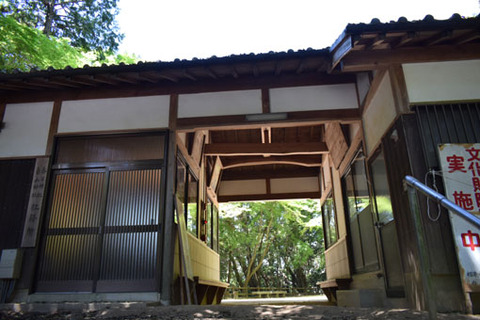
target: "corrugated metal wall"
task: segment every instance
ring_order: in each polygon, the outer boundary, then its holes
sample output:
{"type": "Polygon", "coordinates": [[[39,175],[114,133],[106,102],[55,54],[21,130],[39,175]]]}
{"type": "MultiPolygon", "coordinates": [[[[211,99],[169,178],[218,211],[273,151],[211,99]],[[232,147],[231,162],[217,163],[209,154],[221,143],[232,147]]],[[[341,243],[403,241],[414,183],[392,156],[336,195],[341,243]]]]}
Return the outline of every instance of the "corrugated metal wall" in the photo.
{"type": "Polygon", "coordinates": [[[419,128],[421,132],[427,165],[428,168],[439,168],[437,153],[437,145],[443,143],[472,143],[480,141],[480,103],[462,103],[460,104],[419,105],[412,107],[416,114],[419,128]]]}
{"type": "MultiPolygon", "coordinates": [[[[74,167],[85,167],[80,169],[62,169],[70,165],[62,162],[54,166],[48,210],[38,265],[36,290],[40,292],[95,292],[156,291],[159,284],[156,280],[157,272],[157,252],[159,247],[158,236],[161,230],[162,169],[163,161],[146,158],[163,156],[163,152],[152,151],[140,161],[129,159],[128,149],[123,151],[127,158],[105,163],[98,162],[98,152],[89,157],[80,152],[82,163],[78,163],[78,157],[68,158],[75,163],[74,167]],[[91,158],[96,161],[92,166],[91,158]]],[[[108,140],[105,144],[114,148],[128,148],[129,144],[122,144],[123,138],[116,141],[112,137],[112,144],[108,140]]],[[[57,154],[64,152],[60,143],[57,154]]],[[[142,137],[142,143],[151,141],[142,137]]],[[[90,144],[87,138],[83,144],[90,144]]],[[[137,147],[132,153],[137,154],[137,147]]]]}

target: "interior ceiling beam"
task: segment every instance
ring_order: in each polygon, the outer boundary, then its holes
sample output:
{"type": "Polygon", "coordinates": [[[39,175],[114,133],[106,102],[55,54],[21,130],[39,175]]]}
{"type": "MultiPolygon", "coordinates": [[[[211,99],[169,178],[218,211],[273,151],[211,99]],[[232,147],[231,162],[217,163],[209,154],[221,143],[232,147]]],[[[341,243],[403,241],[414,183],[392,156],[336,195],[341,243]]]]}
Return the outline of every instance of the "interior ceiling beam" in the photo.
{"type": "Polygon", "coordinates": [[[427,47],[414,47],[369,51],[350,51],[342,60],[342,71],[349,72],[362,71],[366,71],[385,67],[392,64],[398,64],[422,62],[429,62],[449,60],[461,60],[476,59],[480,58],[480,44],[466,44],[460,46],[442,45],[427,47]]]}
{"type": "Polygon", "coordinates": [[[296,178],[305,177],[318,177],[320,171],[320,167],[308,167],[292,166],[290,167],[282,166],[282,168],[275,168],[271,165],[266,165],[260,169],[257,167],[235,168],[227,169],[223,169],[222,174],[221,181],[249,180],[268,179],[296,178]]]}
{"type": "Polygon", "coordinates": [[[255,143],[228,143],[206,144],[205,147],[205,155],[212,156],[245,156],[249,155],[270,156],[299,155],[304,154],[312,155],[313,154],[323,154],[328,153],[328,148],[324,142],[311,142],[307,143],[273,143],[269,144],[255,143]]]}
{"type": "Polygon", "coordinates": [[[284,164],[301,166],[306,167],[320,167],[322,163],[322,158],[318,155],[297,155],[295,156],[272,156],[268,157],[258,156],[232,157],[225,157],[222,159],[223,169],[238,168],[236,167],[254,166],[272,164],[284,164]]]}

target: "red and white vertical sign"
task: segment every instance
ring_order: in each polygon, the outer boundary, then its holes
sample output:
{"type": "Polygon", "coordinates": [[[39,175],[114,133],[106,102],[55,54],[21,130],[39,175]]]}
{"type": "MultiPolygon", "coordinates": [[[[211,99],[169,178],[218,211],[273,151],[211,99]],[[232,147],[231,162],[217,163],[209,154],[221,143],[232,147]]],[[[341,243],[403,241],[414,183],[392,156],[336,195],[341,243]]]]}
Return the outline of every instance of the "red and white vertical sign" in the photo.
{"type": "MultiPolygon", "coordinates": [[[[448,199],[464,209],[476,215],[480,215],[480,144],[444,144],[439,146],[439,153],[446,195],[448,199]]],[[[459,264],[463,279],[464,288],[466,292],[480,291],[480,229],[453,213],[450,213],[450,219],[453,231],[459,264]]]]}

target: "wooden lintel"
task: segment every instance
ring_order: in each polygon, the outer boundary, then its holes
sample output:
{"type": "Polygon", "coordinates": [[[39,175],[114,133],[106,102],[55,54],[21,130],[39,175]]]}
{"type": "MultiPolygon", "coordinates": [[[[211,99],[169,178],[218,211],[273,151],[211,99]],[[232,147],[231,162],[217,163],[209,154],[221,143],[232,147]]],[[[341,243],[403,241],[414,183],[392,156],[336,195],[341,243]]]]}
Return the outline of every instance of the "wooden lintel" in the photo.
{"type": "Polygon", "coordinates": [[[218,198],[219,202],[223,202],[236,201],[234,202],[243,201],[252,201],[271,200],[294,199],[320,199],[320,192],[306,192],[304,193],[282,193],[276,194],[272,193],[268,194],[243,195],[239,195],[223,196],[221,194],[218,198]]]}
{"type": "Polygon", "coordinates": [[[266,165],[262,166],[261,170],[255,167],[239,168],[223,169],[222,172],[221,181],[244,180],[253,180],[275,178],[275,179],[284,178],[318,177],[321,169],[317,167],[285,166],[281,169],[274,168],[272,165],[266,165]]]}
{"type": "MultiPolygon", "coordinates": [[[[273,121],[268,123],[268,126],[274,127],[297,126],[299,122],[304,122],[303,125],[312,124],[320,124],[332,121],[339,121],[342,123],[346,123],[355,122],[361,120],[360,108],[354,109],[321,110],[317,111],[308,111],[288,112],[286,120],[273,121]]],[[[184,118],[178,119],[179,128],[185,129],[196,128],[194,129],[215,127],[218,128],[260,128],[265,125],[265,121],[247,121],[244,115],[233,115],[229,116],[200,117],[192,118],[184,118]]]]}
{"type": "Polygon", "coordinates": [[[389,65],[396,64],[428,62],[451,60],[467,60],[480,58],[480,44],[466,44],[457,46],[443,45],[428,47],[413,47],[393,49],[387,49],[371,51],[355,51],[351,52],[342,59],[342,71],[348,72],[365,71],[388,67],[389,65]]]}
{"type": "Polygon", "coordinates": [[[239,167],[252,166],[272,164],[285,164],[301,166],[306,167],[320,167],[322,164],[322,157],[319,155],[297,155],[293,156],[272,156],[268,157],[258,156],[234,157],[226,157],[223,161],[223,165],[224,169],[227,169],[239,167]]]}
{"type": "Polygon", "coordinates": [[[308,155],[319,154],[323,154],[328,153],[328,148],[324,142],[315,142],[311,143],[273,143],[269,144],[255,143],[228,143],[206,144],[205,147],[205,155],[212,156],[216,155],[221,156],[242,156],[249,155],[272,156],[293,155],[310,154],[308,155]]]}

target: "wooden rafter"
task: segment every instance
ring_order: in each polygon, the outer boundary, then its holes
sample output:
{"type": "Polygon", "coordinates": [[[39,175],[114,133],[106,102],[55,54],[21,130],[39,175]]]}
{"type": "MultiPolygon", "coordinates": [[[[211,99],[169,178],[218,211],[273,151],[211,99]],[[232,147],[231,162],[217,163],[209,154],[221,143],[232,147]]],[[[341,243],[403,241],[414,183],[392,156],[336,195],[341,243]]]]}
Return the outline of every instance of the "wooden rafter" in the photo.
{"type": "Polygon", "coordinates": [[[322,160],[321,156],[317,155],[296,155],[294,156],[272,156],[268,157],[258,156],[230,157],[225,157],[223,161],[223,168],[228,169],[240,167],[251,166],[265,165],[272,164],[293,165],[305,167],[320,167],[322,160]]]}
{"type": "Polygon", "coordinates": [[[273,143],[269,144],[255,143],[228,143],[206,144],[205,147],[205,155],[212,156],[216,155],[221,156],[244,156],[249,155],[272,156],[299,155],[302,154],[323,154],[328,153],[328,148],[324,142],[310,142],[306,143],[273,143]]]}

